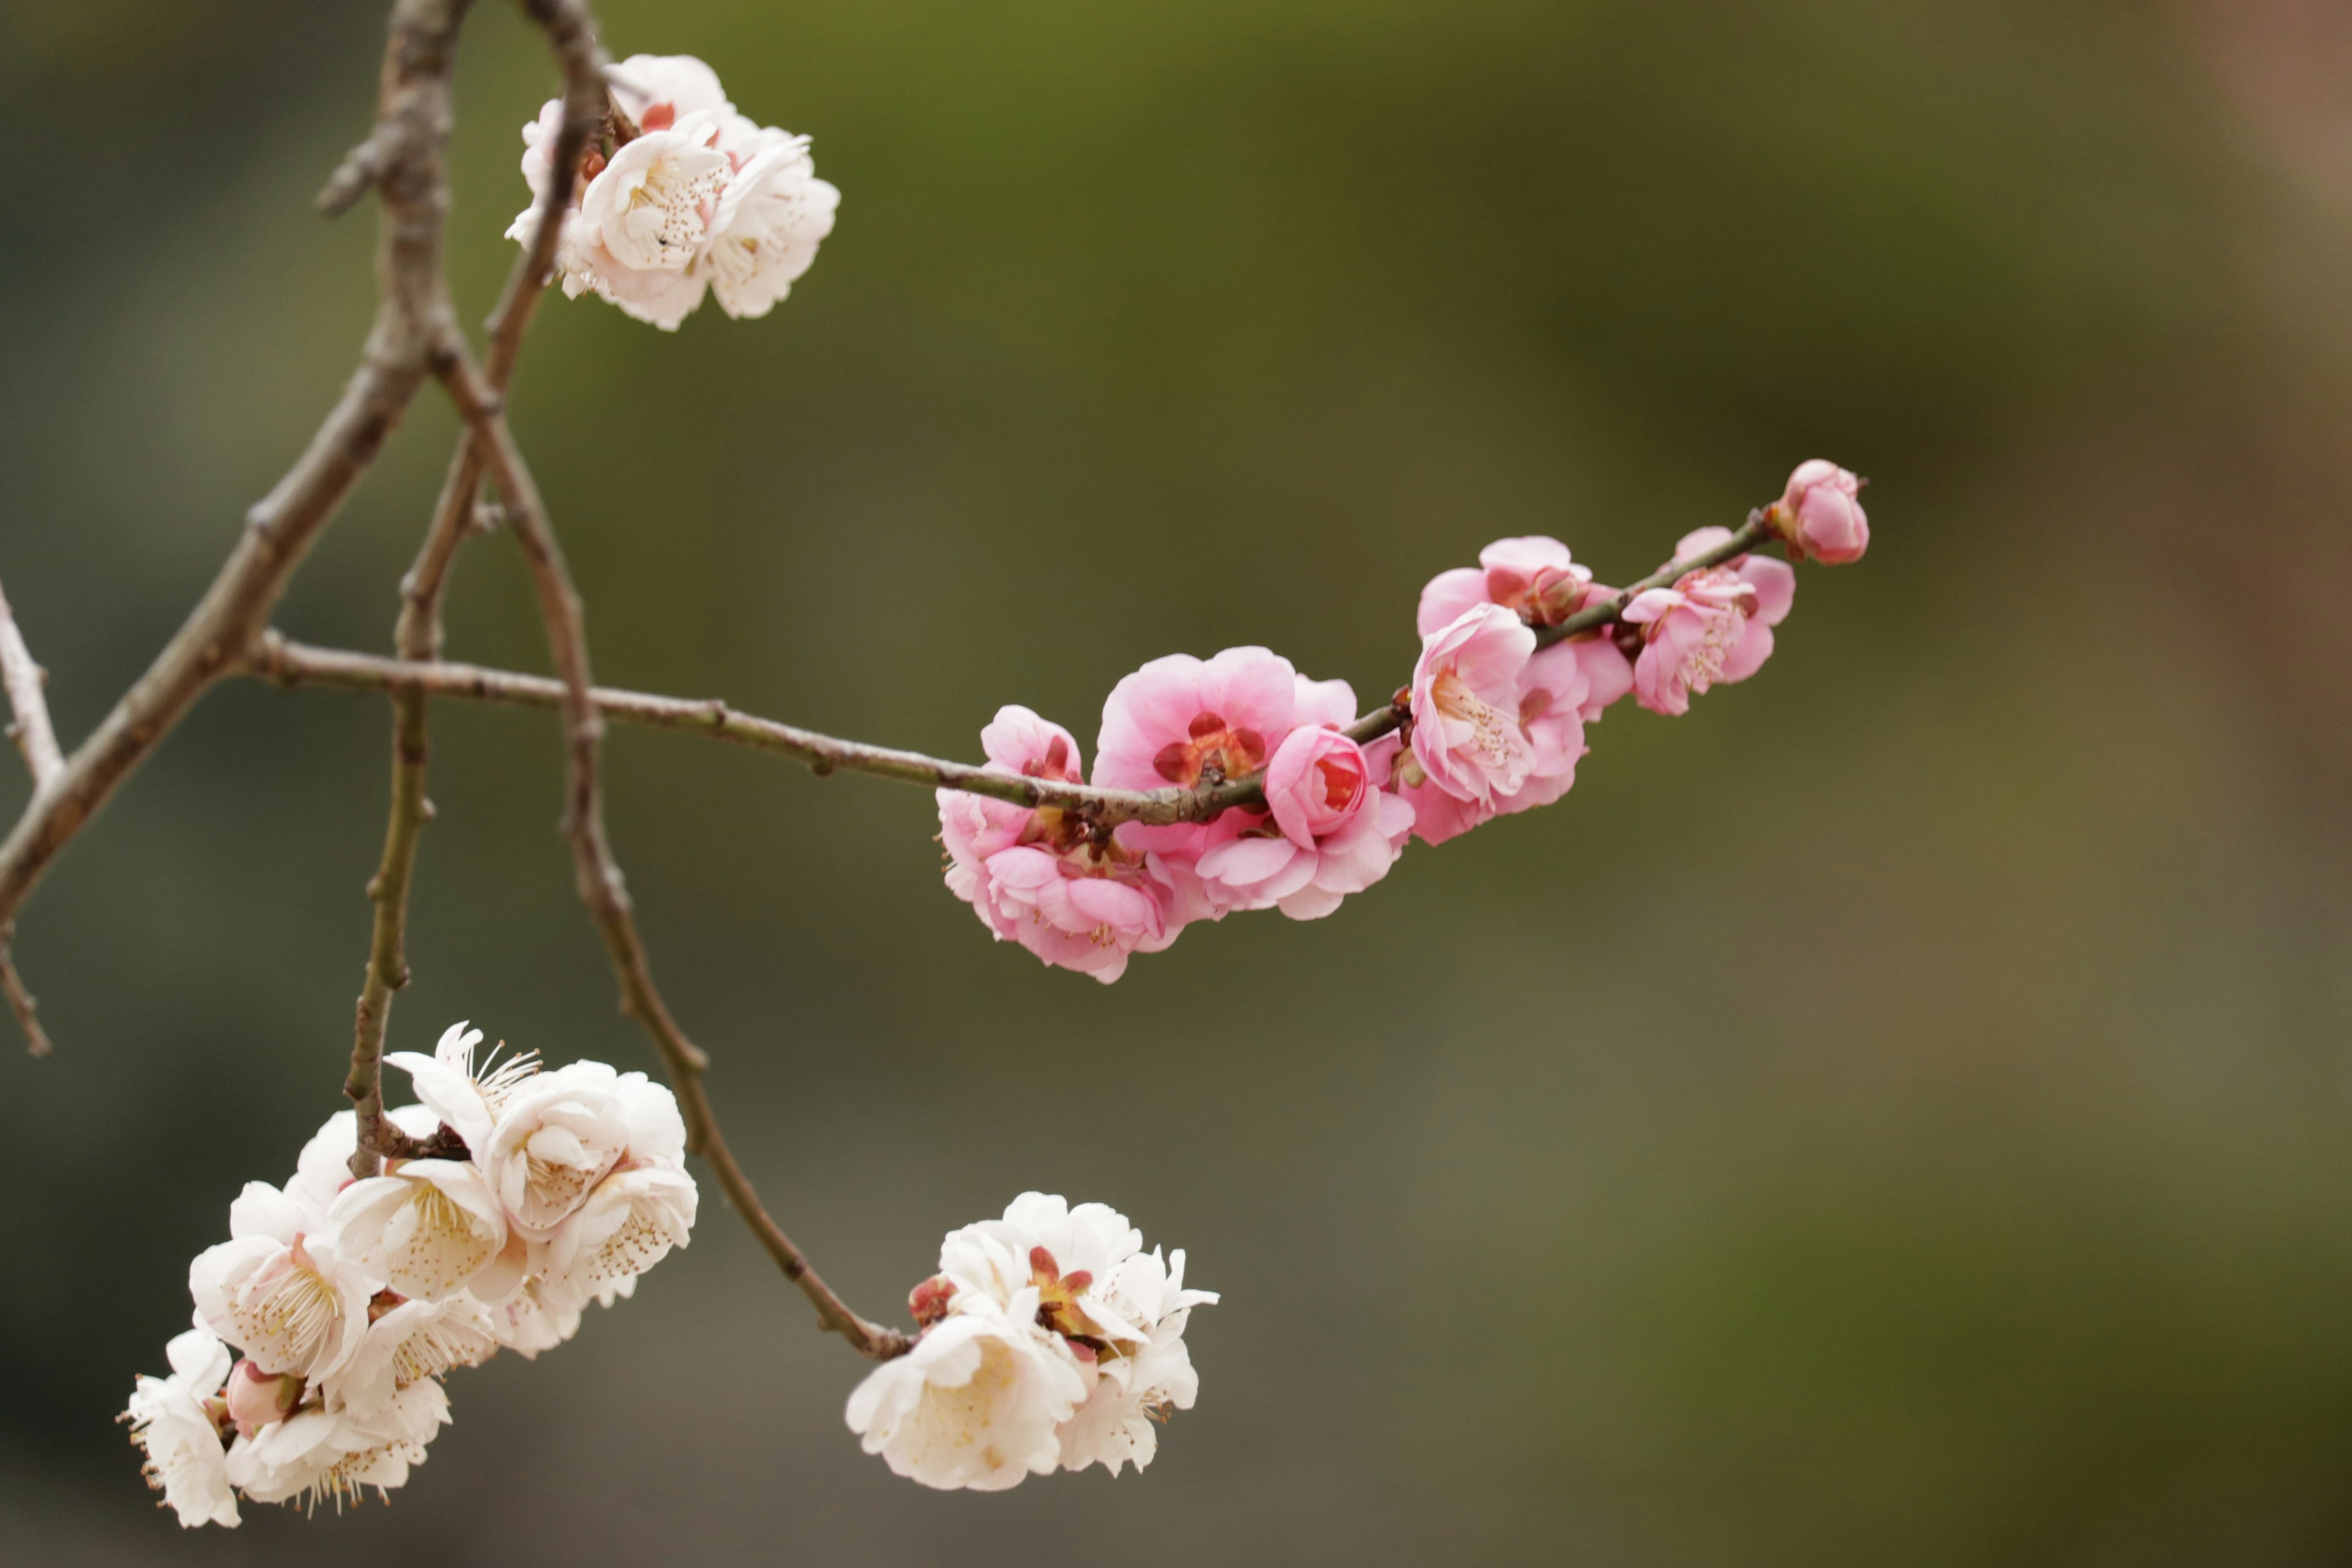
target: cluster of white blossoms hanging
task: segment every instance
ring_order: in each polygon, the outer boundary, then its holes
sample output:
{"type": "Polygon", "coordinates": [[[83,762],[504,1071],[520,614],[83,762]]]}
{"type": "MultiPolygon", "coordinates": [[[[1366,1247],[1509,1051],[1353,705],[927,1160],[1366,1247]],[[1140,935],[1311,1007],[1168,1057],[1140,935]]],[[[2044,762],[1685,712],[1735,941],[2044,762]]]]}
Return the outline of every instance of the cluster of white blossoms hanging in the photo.
{"type": "Polygon", "coordinates": [[[1032,1192],[1014,1199],[1001,1219],[968,1226],[944,1237],[937,1274],[914,1289],[908,1305],[922,1331],[911,1352],[876,1368],[848,1400],[847,1425],[897,1473],[939,1489],[1005,1489],[1033,1473],[1149,1465],[1156,1451],[1155,1424],[1173,1409],[1191,1409],[1199,1385],[1183,1338],[1192,1307],[1217,1301],[1215,1293],[1184,1288],[1185,1254],[1142,1250],[1142,1235],[1111,1207],[1032,1192]]]}
{"type": "MultiPolygon", "coordinates": [[[[808,137],[761,125],[736,110],[710,67],[694,57],[638,55],[608,69],[611,106],[604,132],[586,148],[556,251],[554,273],[569,298],[592,291],[635,319],[672,331],[711,293],[730,317],[761,317],[787,295],[833,227],[840,193],[814,174],[808,137]]],[[[562,100],[548,100],[536,121],[524,127],[522,171],[536,201],[515,219],[507,235],[528,247],[537,232],[536,202],[547,190],[564,112],[562,100]]]]}
{"type": "Polygon", "coordinates": [[[355,1180],[356,1115],[345,1110],[318,1130],[284,1188],[252,1182],[230,1207],[230,1239],[198,1255],[188,1273],[195,1325],[168,1345],[169,1377],[140,1376],[124,1417],[146,1457],[148,1476],[184,1526],[238,1523],[237,1499],[312,1507],[402,1485],[449,1414],[441,1376],[510,1348],[529,1358],[572,1337],[590,1300],[606,1305],[634,1293],[636,1278],[689,1238],[698,1194],[683,1164],[685,1129],[669,1089],[592,1060],[543,1071],[531,1055],[476,1065],[480,1032],[460,1024],[444,1034],[433,1056],[397,1052],[385,1059],[410,1073],[420,1104],[392,1110],[387,1118],[413,1140],[455,1135],[466,1156],[388,1161],[381,1174],[355,1180]]]}

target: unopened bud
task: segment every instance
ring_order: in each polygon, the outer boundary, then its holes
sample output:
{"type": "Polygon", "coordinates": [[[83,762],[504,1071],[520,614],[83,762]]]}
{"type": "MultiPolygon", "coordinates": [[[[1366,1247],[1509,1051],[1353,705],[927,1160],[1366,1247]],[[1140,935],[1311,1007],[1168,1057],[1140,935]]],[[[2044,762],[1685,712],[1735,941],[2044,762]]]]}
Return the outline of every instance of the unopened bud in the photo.
{"type": "Polygon", "coordinates": [[[927,1329],[946,1317],[957,1287],[944,1276],[936,1276],[919,1284],[909,1294],[908,1306],[910,1313],[919,1327],[927,1329]]]}
{"type": "Polygon", "coordinates": [[[262,1373],[251,1361],[240,1360],[231,1373],[225,1392],[226,1414],[240,1434],[249,1438],[264,1427],[283,1419],[299,1405],[305,1385],[303,1377],[295,1373],[271,1374],[262,1373]]]}
{"type": "Polygon", "coordinates": [[[1590,580],[1568,572],[1547,572],[1539,577],[1528,602],[1528,618],[1532,624],[1542,626],[1556,625],[1581,608],[1592,587],[1590,580]]]}
{"type": "Polygon", "coordinates": [[[1767,513],[1774,531],[1786,542],[1792,556],[1833,565],[1852,563],[1863,557],[1869,542],[1868,521],[1857,497],[1864,482],[1851,472],[1825,460],[1812,459],[1799,466],[1791,475],[1783,496],[1767,513]]]}

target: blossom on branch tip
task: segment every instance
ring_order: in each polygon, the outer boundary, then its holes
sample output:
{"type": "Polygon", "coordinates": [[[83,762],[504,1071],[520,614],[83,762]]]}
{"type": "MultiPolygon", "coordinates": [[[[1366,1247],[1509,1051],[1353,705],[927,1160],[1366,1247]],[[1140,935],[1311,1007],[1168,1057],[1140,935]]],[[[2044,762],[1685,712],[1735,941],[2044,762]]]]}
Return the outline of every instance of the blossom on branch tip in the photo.
{"type": "Polygon", "coordinates": [[[1836,464],[1814,458],[1800,465],[1791,474],[1781,498],[1766,513],[1775,531],[1787,543],[1792,559],[1815,561],[1829,565],[1850,563],[1862,558],[1869,543],[1868,522],[1858,496],[1864,481],[1836,464]]]}
{"type": "Polygon", "coordinates": [[[909,1304],[921,1332],[909,1354],[877,1368],[851,1396],[847,1424],[898,1472],[935,1487],[998,1489],[1058,1468],[1145,1466],[1156,1451],[1154,1424],[1171,1410],[1191,1408],[1199,1384],[1182,1340],[1191,1308],[1218,1298],[1182,1286],[1183,1254],[1144,1253],[1141,1235],[1115,1209],[1034,1192],[1017,1197],[1001,1217],[952,1231],[942,1242],[939,1273],[916,1289],[909,1304]]]}
{"type": "MultiPolygon", "coordinates": [[[[688,56],[635,56],[611,69],[612,93],[627,121],[608,121],[611,139],[588,147],[556,248],[555,273],[569,298],[593,291],[635,319],[672,331],[713,291],[730,317],[765,315],[808,268],[834,223],[840,193],[815,175],[807,138],[760,124],[737,111],[708,64],[688,56]]],[[[553,174],[551,157],[563,121],[563,102],[555,99],[524,132],[522,171],[535,200],[509,226],[507,236],[528,247],[537,234],[536,209],[553,174]]]]}
{"type": "Polygon", "coordinates": [[[143,1469],[150,1486],[163,1494],[163,1504],[173,1510],[183,1528],[212,1523],[233,1528],[240,1523],[237,1503],[229,1480],[218,1417],[213,1408],[231,1369],[230,1352],[210,1330],[200,1325],[173,1339],[165,1349],[172,1373],[164,1378],[140,1375],[121,1420],[129,1424],[131,1440],[145,1455],[143,1469]]]}
{"type": "MultiPolygon", "coordinates": [[[[1642,706],[1670,717],[1687,713],[1691,695],[1706,692],[1714,684],[1744,680],[1762,666],[1775,646],[1771,628],[1784,619],[1792,603],[1795,574],[1785,563],[1744,553],[1712,567],[1687,572],[1670,587],[1645,590],[1624,610],[1622,620],[1642,628],[1642,647],[1634,667],[1634,692],[1642,706]]],[[[1730,530],[1713,528],[1693,531],[1677,545],[1676,560],[1690,560],[1731,540],[1730,530]]]]}

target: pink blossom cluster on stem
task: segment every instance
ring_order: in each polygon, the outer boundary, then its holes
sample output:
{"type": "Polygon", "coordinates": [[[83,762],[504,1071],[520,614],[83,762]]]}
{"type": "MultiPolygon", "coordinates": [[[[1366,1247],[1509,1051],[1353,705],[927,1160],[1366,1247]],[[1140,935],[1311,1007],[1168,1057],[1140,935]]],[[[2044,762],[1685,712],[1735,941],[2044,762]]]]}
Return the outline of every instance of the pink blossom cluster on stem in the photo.
{"type": "MultiPolygon", "coordinates": [[[[1242,779],[1261,780],[1264,805],[1229,806],[1207,822],[1099,825],[1076,807],[1022,805],[946,788],[937,792],[948,885],[1000,940],[1018,942],[1046,963],[1116,981],[1132,954],[1164,950],[1190,922],[1272,908],[1297,921],[1321,918],[1386,876],[1411,837],[1438,845],[1495,818],[1558,802],[1573,785],[1588,728],[1624,696],[1662,715],[1685,714],[1693,697],[1757,673],[1794,597],[1791,564],[1748,552],[1701,564],[1736,539],[1731,530],[1709,527],[1684,537],[1670,565],[1692,563],[1667,584],[1635,594],[1614,618],[1545,645],[1539,631],[1620,598],[1557,540],[1542,536],[1499,539],[1481,552],[1478,566],[1444,571],[1423,588],[1415,619],[1423,646],[1409,687],[1398,693],[1399,727],[1365,744],[1346,732],[1359,721],[1355,694],[1345,681],[1311,679],[1264,647],[1229,648],[1206,660],[1178,653],[1153,660],[1118,682],[1105,704],[1090,781],[1075,736],[1024,707],[1004,706],[981,734],[989,772],[1129,791],[1191,789],[1242,779]]],[[[1837,563],[1858,559],[1868,542],[1857,478],[1833,464],[1814,460],[1797,468],[1780,500],[1757,515],[1796,559],[1837,563]]]]}
{"type": "Polygon", "coordinates": [[[1104,1466],[1116,1477],[1127,1464],[1143,1470],[1157,1452],[1157,1427],[1171,1411],[1192,1407],[1199,1381],[1183,1338],[1192,1307],[1217,1302],[1218,1295],[1184,1286],[1185,1252],[1144,1251],[1140,1232],[1108,1205],[1029,1191],[1009,1205],[1002,1218],[966,1226],[943,1238],[937,1273],[911,1291],[908,1306],[921,1331],[909,1353],[877,1366],[852,1394],[845,1411],[848,1426],[897,1473],[939,1489],[1003,1490],[1033,1475],[1104,1466]]]}
{"type": "MultiPolygon", "coordinates": [[[[695,57],[637,55],[609,69],[610,97],[617,112],[585,151],[556,250],[554,273],[569,298],[593,292],[636,320],[673,331],[711,294],[732,318],[761,317],[787,295],[833,227],[840,193],[814,174],[808,137],[761,125],[734,109],[712,68],[695,57]]],[[[507,235],[528,248],[538,232],[537,203],[548,188],[564,111],[561,99],[549,100],[522,132],[526,149],[520,166],[535,202],[514,220],[507,235]]]]}
{"type": "Polygon", "coordinates": [[[189,1268],[194,1325],[166,1346],[169,1377],[140,1376],[125,1415],[152,1482],[184,1526],[239,1523],[238,1499],[312,1508],[402,1486],[450,1413],[442,1377],[507,1349],[530,1358],[572,1338],[591,1300],[605,1306],[634,1294],[637,1278],[689,1238],[698,1194],[684,1164],[685,1128],[669,1089],[591,1060],[543,1071],[532,1055],[475,1061],[482,1033],[457,1024],[429,1055],[396,1052],[384,1059],[410,1073],[420,1103],[389,1110],[388,1119],[413,1140],[453,1133],[467,1157],[390,1160],[377,1176],[352,1178],[356,1114],[341,1110],[314,1134],[284,1187],[251,1182],[229,1209],[230,1239],[199,1254],[189,1268]]]}

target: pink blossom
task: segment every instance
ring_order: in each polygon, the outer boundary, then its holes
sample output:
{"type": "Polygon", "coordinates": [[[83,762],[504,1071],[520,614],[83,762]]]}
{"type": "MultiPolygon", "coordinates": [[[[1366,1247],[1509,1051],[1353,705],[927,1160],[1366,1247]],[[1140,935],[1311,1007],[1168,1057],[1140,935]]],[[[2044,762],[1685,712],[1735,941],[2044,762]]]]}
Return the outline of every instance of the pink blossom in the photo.
{"type": "MultiPolygon", "coordinates": [[[[944,788],[938,792],[950,889],[971,904],[998,939],[1017,942],[1048,964],[1077,970],[1108,984],[1122,974],[1129,952],[1162,950],[1181,930],[1174,887],[1153,868],[1147,848],[1134,840],[1140,826],[1124,823],[1099,843],[1077,816],[1057,806],[1032,808],[944,788]]],[[[1006,706],[982,733],[990,772],[1074,783],[1082,776],[1076,742],[1066,731],[1021,706],[1006,706]]]]}
{"type": "Polygon", "coordinates": [[[1265,772],[1266,812],[1230,810],[1210,826],[1196,866],[1213,900],[1236,910],[1276,907],[1292,919],[1318,919],[1335,910],[1346,894],[1361,891],[1388,874],[1413,825],[1411,805],[1380,788],[1364,751],[1335,728],[1314,726],[1294,730],[1278,747],[1265,772]]]}
{"type": "Polygon", "coordinates": [[[1555,624],[1579,609],[1595,592],[1591,570],[1573,563],[1568,546],[1543,535],[1498,539],[1480,552],[1480,568],[1459,568],[1442,573],[1424,587],[1418,610],[1416,629],[1426,637],[1479,604],[1492,603],[1517,613],[1534,625],[1555,624]]]}
{"type": "Polygon", "coordinates": [[[1475,606],[1441,629],[1426,636],[1411,687],[1412,757],[1430,782],[1451,796],[1486,807],[1520,789],[1537,764],[1536,752],[1517,722],[1521,680],[1535,648],[1535,634],[1510,611],[1488,603],[1475,606]]]}
{"type": "MultiPolygon", "coordinates": [[[[1643,627],[1643,647],[1634,668],[1634,691],[1642,706],[1665,715],[1685,714],[1691,695],[1752,676],[1773,650],[1772,628],[1787,616],[1793,598],[1794,573],[1786,563],[1744,554],[1715,566],[1685,574],[1671,588],[1645,590],[1625,610],[1622,620],[1643,627]]],[[[1691,559],[1729,540],[1731,531],[1713,527],[1688,534],[1677,546],[1676,560],[1691,559]]]]}
{"type": "MultiPolygon", "coordinates": [[[[1368,750],[1374,776],[1414,810],[1413,831],[1428,844],[1440,844],[1496,816],[1557,802],[1572,785],[1578,763],[1586,752],[1582,727],[1624,688],[1621,685],[1596,700],[1586,643],[1565,643],[1535,653],[1525,668],[1517,702],[1517,728],[1532,759],[1526,779],[1517,790],[1496,794],[1487,802],[1459,799],[1438,786],[1414,754],[1402,752],[1392,736],[1368,750]]],[[[1608,679],[1631,684],[1632,668],[1621,655],[1601,668],[1608,679]]]]}
{"type": "Polygon", "coordinates": [[[1811,559],[1829,565],[1849,563],[1863,557],[1869,542],[1867,518],[1858,498],[1863,481],[1851,472],[1827,460],[1812,459],[1800,465],[1790,475],[1783,497],[1769,511],[1774,526],[1796,559],[1811,559]]]}
{"type": "Polygon", "coordinates": [[[1188,655],[1171,655],[1151,661],[1121,680],[1106,701],[1094,782],[1108,787],[1139,790],[1193,786],[1211,770],[1227,779],[1260,772],[1293,724],[1300,681],[1289,661],[1262,647],[1228,648],[1206,662],[1188,655]]]}
{"type": "MultiPolygon", "coordinates": [[[[1498,539],[1480,552],[1480,568],[1458,568],[1439,574],[1424,587],[1417,611],[1417,632],[1426,638],[1470,609],[1489,602],[1517,613],[1533,626],[1554,625],[1591,604],[1606,601],[1616,590],[1594,583],[1590,570],[1572,562],[1568,546],[1545,536],[1498,539]]],[[[1570,644],[1585,674],[1586,691],[1580,706],[1588,723],[1632,689],[1632,663],[1604,632],[1585,635],[1570,644]]]]}
{"type": "MultiPolygon", "coordinates": [[[[1346,684],[1305,681],[1287,660],[1262,647],[1227,648],[1209,660],[1176,654],[1152,660],[1121,680],[1106,701],[1093,779],[1100,786],[1143,790],[1196,786],[1206,779],[1243,777],[1261,771],[1294,724],[1302,703],[1317,713],[1353,707],[1346,684]]],[[[1244,825],[1232,822],[1213,837],[1213,825],[1139,826],[1125,828],[1130,843],[1149,855],[1153,870],[1175,890],[1180,919],[1217,919],[1236,907],[1263,907],[1235,900],[1240,895],[1202,876],[1197,864],[1215,836],[1230,835],[1244,825]]]]}

